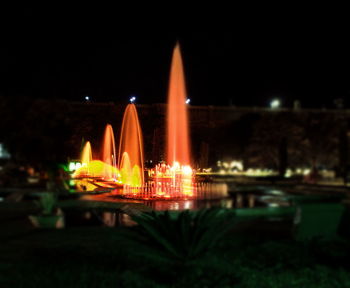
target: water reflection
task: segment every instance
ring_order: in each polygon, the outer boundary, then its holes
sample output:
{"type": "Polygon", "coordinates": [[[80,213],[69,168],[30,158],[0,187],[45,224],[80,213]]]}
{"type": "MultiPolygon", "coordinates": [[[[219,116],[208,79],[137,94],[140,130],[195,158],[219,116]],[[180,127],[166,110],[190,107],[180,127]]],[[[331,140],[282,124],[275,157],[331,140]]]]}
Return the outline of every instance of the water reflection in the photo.
{"type": "Polygon", "coordinates": [[[73,181],[72,192],[82,192],[90,194],[103,193],[112,193],[114,196],[126,199],[143,200],[167,200],[171,199],[176,200],[184,199],[182,200],[191,199],[220,199],[228,196],[228,187],[226,183],[195,182],[191,184],[187,183],[188,179],[182,184],[186,185],[181,187],[175,186],[166,178],[161,181],[159,179],[156,181],[152,180],[148,181],[140,187],[135,187],[131,185],[125,185],[121,186],[120,183],[114,183],[95,178],[80,178],[73,181]]]}
{"type": "Polygon", "coordinates": [[[195,210],[214,207],[218,207],[230,209],[235,208],[243,208],[266,207],[272,207],[289,206],[292,204],[286,198],[282,197],[270,196],[266,196],[247,193],[238,193],[234,194],[231,194],[231,197],[222,199],[199,199],[177,200],[162,200],[144,201],[144,204],[150,207],[155,210],[159,211],[170,210],[195,210]]]}
{"type": "Polygon", "coordinates": [[[155,200],[157,201],[149,201],[145,202],[146,205],[151,207],[153,209],[158,211],[171,210],[194,210],[196,205],[194,200],[182,200],[174,201],[168,200],[170,201],[164,201],[166,200],[161,201],[155,200]]]}
{"type": "Polygon", "coordinates": [[[77,211],[66,211],[65,214],[66,223],[66,227],[88,226],[115,227],[129,227],[137,224],[132,220],[130,216],[124,213],[117,211],[101,211],[91,210],[89,211],[83,211],[85,212],[77,211]]]}
{"type": "Polygon", "coordinates": [[[115,227],[117,222],[117,213],[109,212],[103,212],[102,216],[103,222],[104,225],[110,227],[115,227]]]}
{"type": "MultiPolygon", "coordinates": [[[[227,197],[209,198],[202,198],[174,199],[176,200],[156,199],[144,200],[126,199],[121,196],[119,192],[113,191],[108,193],[100,194],[81,195],[80,200],[106,202],[114,202],[118,203],[123,202],[128,203],[143,204],[157,211],[172,210],[180,211],[183,210],[195,210],[214,207],[219,207],[231,209],[239,208],[271,207],[290,206],[291,204],[287,195],[278,190],[263,190],[255,189],[257,190],[252,190],[232,192],[227,197]]],[[[119,222],[122,220],[113,220],[105,218],[108,226],[115,222],[119,222]]]]}
{"type": "Polygon", "coordinates": [[[255,196],[253,195],[248,195],[248,201],[249,205],[248,203],[249,208],[253,208],[255,205],[255,196]]]}

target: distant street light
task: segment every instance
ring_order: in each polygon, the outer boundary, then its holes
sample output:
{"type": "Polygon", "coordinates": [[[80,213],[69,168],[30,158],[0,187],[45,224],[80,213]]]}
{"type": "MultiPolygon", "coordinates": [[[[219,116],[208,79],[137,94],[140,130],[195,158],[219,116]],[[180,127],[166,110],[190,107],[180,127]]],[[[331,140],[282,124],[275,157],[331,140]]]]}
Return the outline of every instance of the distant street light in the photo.
{"type": "Polygon", "coordinates": [[[136,99],[136,97],[135,96],[132,96],[129,100],[132,105],[135,101],[136,99]]]}
{"type": "Polygon", "coordinates": [[[90,100],[90,97],[89,96],[85,96],[85,100],[88,101],[90,100]]]}
{"type": "Polygon", "coordinates": [[[274,109],[279,108],[280,108],[281,104],[280,100],[278,99],[273,99],[270,103],[270,108],[274,109]]]}
{"type": "Polygon", "coordinates": [[[185,102],[187,104],[189,104],[191,100],[188,98],[187,98],[185,102]]]}

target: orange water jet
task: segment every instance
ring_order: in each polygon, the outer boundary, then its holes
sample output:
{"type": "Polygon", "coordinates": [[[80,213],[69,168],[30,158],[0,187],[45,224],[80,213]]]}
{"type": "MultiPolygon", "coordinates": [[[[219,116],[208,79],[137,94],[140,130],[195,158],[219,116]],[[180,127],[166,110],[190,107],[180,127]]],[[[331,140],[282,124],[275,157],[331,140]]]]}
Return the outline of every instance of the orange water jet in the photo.
{"type": "Polygon", "coordinates": [[[127,171],[131,174],[128,177],[128,183],[124,183],[133,186],[142,186],[144,183],[143,146],[142,134],[140,126],[136,108],[134,104],[129,104],[126,108],[123,118],[120,139],[119,151],[118,166],[120,171],[127,171]],[[134,180],[129,180],[132,178],[134,180]]]}
{"type": "Polygon", "coordinates": [[[181,166],[186,165],[190,165],[190,150],[188,122],[186,103],[185,103],[187,95],[186,91],[183,66],[179,44],[176,44],[173,53],[170,75],[168,95],[167,118],[167,150],[166,159],[168,164],[172,165],[176,162],[180,163],[181,166]]]}
{"type": "Polygon", "coordinates": [[[167,137],[166,142],[167,146],[166,155],[166,160],[168,165],[162,164],[155,167],[151,172],[152,177],[156,184],[156,196],[166,198],[179,197],[184,198],[189,197],[193,197],[194,193],[193,186],[193,171],[190,166],[190,150],[188,120],[186,102],[186,91],[183,66],[179,44],[174,47],[170,73],[168,96],[167,117],[167,137]]]}
{"type": "Polygon", "coordinates": [[[106,179],[116,179],[118,175],[114,172],[117,168],[116,161],[116,155],[115,142],[113,130],[112,126],[109,124],[107,124],[105,130],[103,143],[102,152],[102,161],[108,165],[105,166],[104,177],[106,179]],[[111,168],[113,167],[114,169],[111,168]]]}

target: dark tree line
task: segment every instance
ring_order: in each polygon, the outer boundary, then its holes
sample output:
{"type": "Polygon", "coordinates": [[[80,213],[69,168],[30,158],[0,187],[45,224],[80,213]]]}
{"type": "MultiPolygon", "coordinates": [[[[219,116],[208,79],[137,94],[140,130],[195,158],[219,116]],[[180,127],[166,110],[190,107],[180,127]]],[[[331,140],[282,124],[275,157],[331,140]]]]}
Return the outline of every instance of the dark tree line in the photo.
{"type": "MultiPolygon", "coordinates": [[[[213,121],[209,123],[198,121],[191,124],[191,138],[194,164],[200,166],[204,163],[210,166],[214,166],[218,160],[233,159],[242,159],[246,168],[253,167],[266,167],[279,170],[282,175],[287,167],[319,167],[336,168],[339,174],[345,176],[347,172],[348,158],[348,120],[346,115],[320,111],[312,112],[301,111],[300,112],[284,111],[286,112],[248,111],[226,121],[213,121]]],[[[13,157],[15,161],[33,164],[42,164],[48,162],[66,162],[68,158],[78,158],[83,141],[90,140],[95,153],[95,157],[100,157],[97,149],[100,145],[105,125],[109,122],[114,128],[117,143],[123,113],[125,106],[115,105],[76,104],[63,101],[52,101],[30,100],[26,98],[0,98],[0,142],[4,144],[13,157]]],[[[143,133],[146,160],[160,161],[164,159],[165,132],[165,118],[163,112],[139,106],[139,116],[143,133]]]]}

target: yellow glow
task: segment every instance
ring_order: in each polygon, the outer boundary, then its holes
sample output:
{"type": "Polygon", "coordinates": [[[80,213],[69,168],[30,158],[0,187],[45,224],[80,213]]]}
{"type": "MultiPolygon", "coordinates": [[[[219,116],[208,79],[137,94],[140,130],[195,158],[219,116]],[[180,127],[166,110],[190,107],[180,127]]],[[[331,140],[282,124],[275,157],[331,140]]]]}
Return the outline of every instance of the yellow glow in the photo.
{"type": "Polygon", "coordinates": [[[234,168],[240,171],[243,171],[243,165],[242,161],[238,160],[233,160],[232,162],[231,160],[230,167],[230,168],[234,168]]]}
{"type": "Polygon", "coordinates": [[[293,173],[291,169],[287,169],[285,173],[285,177],[290,177],[294,174],[293,173]]]}
{"type": "Polygon", "coordinates": [[[96,188],[96,186],[88,181],[84,179],[80,179],[82,180],[75,180],[76,187],[79,192],[94,191],[96,188]]]}
{"type": "Polygon", "coordinates": [[[77,169],[73,175],[73,178],[90,177],[97,177],[106,178],[106,171],[110,172],[111,171],[112,171],[112,175],[118,175],[119,173],[118,169],[114,167],[99,160],[93,160],[87,165],[85,165],[77,169]]]}
{"type": "Polygon", "coordinates": [[[87,141],[84,147],[82,152],[81,159],[82,166],[85,166],[89,164],[92,160],[92,152],[91,145],[89,141],[87,141]]]}
{"type": "Polygon", "coordinates": [[[143,177],[141,168],[137,165],[134,165],[132,168],[131,165],[129,156],[127,152],[124,152],[123,155],[121,162],[120,172],[121,178],[121,182],[126,185],[128,185],[132,187],[141,187],[143,182],[143,177]]]}

